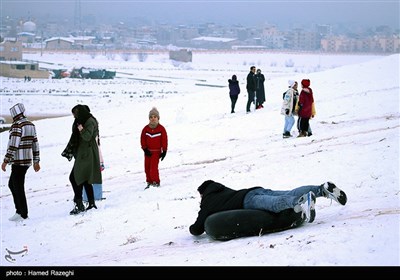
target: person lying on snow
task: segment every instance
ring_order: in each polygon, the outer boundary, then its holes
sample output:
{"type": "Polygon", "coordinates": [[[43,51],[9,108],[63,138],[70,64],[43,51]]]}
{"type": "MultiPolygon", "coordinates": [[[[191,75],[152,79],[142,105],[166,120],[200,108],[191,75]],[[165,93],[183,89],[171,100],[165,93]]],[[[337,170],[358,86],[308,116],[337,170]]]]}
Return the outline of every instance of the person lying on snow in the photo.
{"type": "Polygon", "coordinates": [[[246,189],[234,190],[212,180],[206,180],[197,189],[201,196],[200,209],[196,222],[189,227],[190,234],[197,236],[205,232],[205,222],[208,216],[218,212],[239,209],[257,209],[277,213],[287,209],[293,209],[295,213],[303,212],[306,217],[306,221],[310,223],[314,221],[316,213],[315,208],[316,197],[324,197],[332,199],[342,205],[346,205],[347,199],[346,193],[331,182],[326,182],[320,185],[308,185],[285,191],[266,189],[259,186],[246,189]]]}

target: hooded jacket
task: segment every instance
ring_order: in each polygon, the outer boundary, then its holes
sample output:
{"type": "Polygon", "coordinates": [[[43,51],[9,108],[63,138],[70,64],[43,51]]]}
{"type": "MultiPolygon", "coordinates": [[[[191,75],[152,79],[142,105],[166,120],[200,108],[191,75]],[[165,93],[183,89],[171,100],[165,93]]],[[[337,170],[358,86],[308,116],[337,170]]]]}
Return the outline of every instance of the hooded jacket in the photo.
{"type": "Polygon", "coordinates": [[[298,103],[301,108],[298,113],[299,117],[306,118],[311,118],[313,114],[313,104],[314,102],[312,89],[307,87],[308,88],[303,88],[300,94],[298,103]]]}
{"type": "Polygon", "coordinates": [[[32,161],[37,164],[40,160],[39,151],[39,145],[34,124],[27,119],[24,115],[25,109],[23,104],[19,103],[10,108],[10,113],[13,119],[13,123],[10,129],[9,136],[9,140],[7,148],[7,152],[3,161],[10,164],[25,166],[32,166],[32,161]]]}

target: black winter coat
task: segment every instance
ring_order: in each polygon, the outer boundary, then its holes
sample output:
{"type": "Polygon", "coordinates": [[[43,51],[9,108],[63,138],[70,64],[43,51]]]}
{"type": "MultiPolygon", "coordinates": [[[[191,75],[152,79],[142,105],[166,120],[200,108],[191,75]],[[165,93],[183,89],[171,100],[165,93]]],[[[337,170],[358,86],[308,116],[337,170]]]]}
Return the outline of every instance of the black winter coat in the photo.
{"type": "Polygon", "coordinates": [[[233,80],[229,79],[228,81],[229,85],[229,94],[232,96],[236,96],[240,94],[240,89],[239,82],[237,80],[233,80]]]}
{"type": "Polygon", "coordinates": [[[249,91],[255,92],[256,90],[256,86],[255,75],[254,73],[250,71],[248,75],[247,76],[247,80],[246,78],[247,83],[246,85],[246,89],[249,91]]]}
{"type": "Polygon", "coordinates": [[[247,189],[235,190],[229,188],[219,183],[212,181],[206,188],[204,192],[201,200],[200,209],[196,222],[190,226],[189,230],[192,235],[200,235],[205,232],[204,224],[207,217],[215,213],[228,210],[243,209],[243,201],[246,194],[250,191],[254,189],[260,187],[255,187],[247,189]]]}

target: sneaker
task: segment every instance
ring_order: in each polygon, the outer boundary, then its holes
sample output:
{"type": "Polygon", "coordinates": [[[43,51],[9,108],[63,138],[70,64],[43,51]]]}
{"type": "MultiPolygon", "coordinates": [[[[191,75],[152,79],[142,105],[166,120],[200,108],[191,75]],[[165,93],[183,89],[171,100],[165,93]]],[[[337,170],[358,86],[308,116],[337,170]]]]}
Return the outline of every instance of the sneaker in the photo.
{"type": "Polygon", "coordinates": [[[299,199],[298,204],[294,207],[294,211],[298,213],[300,211],[306,216],[306,220],[310,223],[312,223],[315,219],[316,214],[315,207],[316,199],[315,195],[311,190],[309,193],[305,194],[299,199]]]}
{"type": "Polygon", "coordinates": [[[12,221],[18,222],[26,220],[28,218],[22,218],[24,217],[20,216],[18,217],[14,220],[12,221]]]}
{"type": "Polygon", "coordinates": [[[17,221],[23,219],[20,214],[17,213],[15,214],[7,220],[11,221],[17,221]]]}
{"type": "Polygon", "coordinates": [[[324,196],[327,198],[333,199],[334,200],[340,204],[343,205],[345,205],[347,201],[347,197],[345,193],[334,184],[331,182],[327,182],[322,185],[323,189],[324,196]]]}
{"type": "Polygon", "coordinates": [[[289,138],[293,136],[289,133],[291,132],[287,132],[283,133],[283,138],[289,138]]]}

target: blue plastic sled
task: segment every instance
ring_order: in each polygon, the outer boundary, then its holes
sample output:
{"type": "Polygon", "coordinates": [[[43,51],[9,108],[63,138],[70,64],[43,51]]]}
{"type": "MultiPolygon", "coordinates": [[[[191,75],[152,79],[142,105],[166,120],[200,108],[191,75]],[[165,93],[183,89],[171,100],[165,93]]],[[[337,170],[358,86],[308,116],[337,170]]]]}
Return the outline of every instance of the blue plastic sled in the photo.
{"type": "MultiPolygon", "coordinates": [[[[102,184],[93,184],[94,199],[97,200],[101,200],[103,199],[102,184]]],[[[88,202],[87,194],[86,193],[85,188],[83,188],[83,201],[88,202]]]]}

